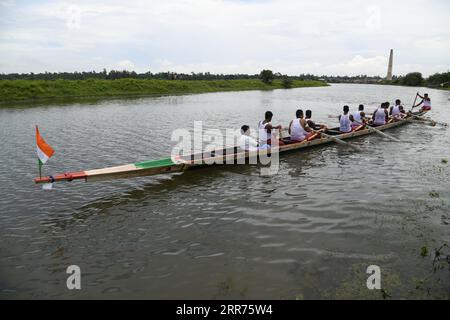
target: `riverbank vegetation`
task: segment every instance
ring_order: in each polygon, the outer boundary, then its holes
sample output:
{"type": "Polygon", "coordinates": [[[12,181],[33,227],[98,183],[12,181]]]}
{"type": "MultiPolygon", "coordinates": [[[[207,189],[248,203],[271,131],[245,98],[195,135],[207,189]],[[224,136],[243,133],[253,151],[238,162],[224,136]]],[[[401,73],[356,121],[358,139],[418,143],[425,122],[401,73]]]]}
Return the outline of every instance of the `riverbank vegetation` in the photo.
{"type": "Polygon", "coordinates": [[[437,73],[432,75],[427,78],[423,78],[422,73],[418,72],[407,73],[405,76],[396,77],[391,81],[384,81],[388,84],[410,86],[424,86],[432,88],[450,89],[450,72],[441,73],[437,73]]]}
{"type": "Polygon", "coordinates": [[[397,85],[406,86],[422,86],[432,88],[450,90],[450,72],[437,73],[425,78],[423,76],[420,72],[412,72],[405,75],[399,76],[393,76],[393,80],[386,80],[384,77],[376,76],[359,75],[355,76],[328,76],[316,77],[328,83],[348,83],[371,84],[397,85]]]}
{"type": "Polygon", "coordinates": [[[294,80],[286,82],[284,79],[275,79],[270,83],[265,83],[258,79],[222,80],[171,80],[149,79],[122,78],[113,80],[107,79],[94,79],[90,78],[85,80],[68,80],[64,79],[46,80],[33,80],[29,79],[13,80],[0,80],[0,103],[4,104],[5,102],[34,100],[45,99],[66,99],[92,97],[115,97],[165,95],[185,94],[227,91],[258,90],[270,90],[290,87],[294,88],[309,87],[326,86],[326,83],[320,81],[306,80],[294,80]]]}
{"type": "Polygon", "coordinates": [[[150,73],[137,73],[133,71],[122,71],[112,70],[108,72],[104,69],[100,72],[93,71],[87,72],[69,72],[10,74],[0,74],[0,104],[14,101],[86,98],[110,98],[140,96],[200,93],[226,91],[286,89],[291,88],[325,86],[329,83],[359,83],[416,86],[423,86],[450,90],[450,72],[438,73],[424,79],[421,73],[417,72],[410,73],[404,76],[394,76],[393,80],[389,81],[378,76],[359,75],[355,76],[318,76],[310,74],[302,74],[295,76],[289,76],[263,69],[260,74],[227,74],[193,73],[187,74],[170,72],[150,73]]]}

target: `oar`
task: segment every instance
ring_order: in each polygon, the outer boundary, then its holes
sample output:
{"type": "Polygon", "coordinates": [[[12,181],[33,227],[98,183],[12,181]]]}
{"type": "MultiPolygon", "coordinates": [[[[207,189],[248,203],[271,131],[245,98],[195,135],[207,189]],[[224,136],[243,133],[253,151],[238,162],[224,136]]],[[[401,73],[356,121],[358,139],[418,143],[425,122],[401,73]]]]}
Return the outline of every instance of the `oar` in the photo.
{"type": "MultiPolygon", "coordinates": [[[[439,122],[436,121],[431,119],[427,119],[419,116],[410,114],[410,116],[418,120],[423,122],[428,123],[433,126],[435,126],[437,124],[442,125],[440,126],[448,127],[448,125],[447,123],[439,122]]],[[[412,120],[411,118],[410,120],[412,120]]]]}
{"type": "Polygon", "coordinates": [[[417,91],[415,98],[415,99],[412,106],[410,110],[410,112],[414,109],[418,95],[419,94],[417,91]]]}
{"type": "Polygon", "coordinates": [[[350,147],[357,151],[362,151],[360,148],[354,145],[344,141],[331,135],[326,134],[322,132],[314,130],[311,130],[314,132],[323,135],[324,137],[332,139],[334,141],[339,144],[344,145],[348,147],[350,147]]]}
{"type": "Polygon", "coordinates": [[[431,121],[431,123],[432,123],[440,125],[444,127],[448,127],[449,125],[448,123],[440,122],[430,119],[424,119],[424,121],[431,121]]]}
{"type": "Polygon", "coordinates": [[[396,142],[401,142],[400,140],[389,135],[379,130],[372,127],[367,124],[359,123],[361,122],[353,121],[356,123],[360,125],[363,125],[371,131],[376,133],[384,137],[396,142]]]}
{"type": "MultiPolygon", "coordinates": [[[[323,135],[323,136],[331,139],[337,143],[343,145],[350,147],[358,151],[363,151],[358,147],[342,140],[330,135],[324,133],[320,131],[318,131],[311,129],[314,132],[323,135]]],[[[282,130],[284,131],[288,131],[288,129],[286,128],[282,130]]]]}

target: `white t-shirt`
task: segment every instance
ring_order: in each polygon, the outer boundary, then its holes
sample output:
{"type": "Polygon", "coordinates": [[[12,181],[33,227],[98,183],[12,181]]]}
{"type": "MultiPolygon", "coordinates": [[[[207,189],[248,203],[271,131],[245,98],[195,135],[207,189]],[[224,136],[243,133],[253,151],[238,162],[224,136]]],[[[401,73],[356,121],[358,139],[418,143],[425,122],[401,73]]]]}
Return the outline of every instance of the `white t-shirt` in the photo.
{"type": "Polygon", "coordinates": [[[254,151],[258,150],[258,144],[256,140],[250,136],[244,134],[240,136],[239,141],[239,147],[244,150],[247,151],[254,151]]]}
{"type": "Polygon", "coordinates": [[[259,135],[259,139],[263,145],[264,144],[267,143],[268,140],[271,139],[271,133],[267,132],[266,126],[269,124],[271,124],[271,122],[264,123],[264,120],[262,120],[258,123],[259,135]]]}
{"type": "Polygon", "coordinates": [[[342,114],[340,120],[340,131],[343,132],[347,133],[352,131],[351,122],[349,118],[349,114],[342,114]]]}

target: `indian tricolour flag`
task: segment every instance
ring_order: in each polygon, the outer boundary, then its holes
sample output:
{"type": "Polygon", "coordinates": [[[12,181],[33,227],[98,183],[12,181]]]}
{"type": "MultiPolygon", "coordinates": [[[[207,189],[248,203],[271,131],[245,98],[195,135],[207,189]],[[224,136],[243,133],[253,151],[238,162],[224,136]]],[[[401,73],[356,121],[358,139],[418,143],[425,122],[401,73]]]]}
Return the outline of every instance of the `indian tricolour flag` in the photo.
{"type": "MultiPolygon", "coordinates": [[[[54,151],[51,146],[47,144],[43,138],[41,136],[37,125],[36,127],[36,144],[38,159],[39,171],[40,177],[41,175],[41,169],[42,165],[46,163],[50,157],[54,154],[54,151]]],[[[43,187],[46,188],[51,188],[51,184],[50,186],[43,187]]]]}

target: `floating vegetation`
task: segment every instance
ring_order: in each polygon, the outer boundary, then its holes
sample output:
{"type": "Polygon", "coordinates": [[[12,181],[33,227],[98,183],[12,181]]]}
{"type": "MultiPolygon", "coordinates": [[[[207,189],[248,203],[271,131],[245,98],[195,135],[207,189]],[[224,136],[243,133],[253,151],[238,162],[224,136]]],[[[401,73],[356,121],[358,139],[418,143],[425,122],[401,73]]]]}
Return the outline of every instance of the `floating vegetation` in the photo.
{"type": "Polygon", "coordinates": [[[231,276],[227,276],[224,280],[220,281],[217,285],[218,293],[214,296],[217,298],[231,297],[234,298],[241,298],[239,299],[245,298],[248,292],[248,287],[244,286],[242,286],[234,281],[233,280],[231,276]]]}
{"type": "Polygon", "coordinates": [[[303,294],[300,293],[295,296],[295,300],[304,300],[304,298],[303,294]]]}
{"type": "Polygon", "coordinates": [[[430,197],[435,198],[439,198],[439,193],[436,191],[430,191],[429,194],[430,197]]]}
{"type": "Polygon", "coordinates": [[[381,292],[382,298],[385,299],[390,298],[392,297],[388,290],[386,289],[382,289],[380,290],[381,292]]]}
{"type": "Polygon", "coordinates": [[[422,257],[426,257],[428,254],[428,250],[426,246],[422,246],[420,254],[422,257]]]}
{"type": "Polygon", "coordinates": [[[449,250],[450,248],[446,243],[442,244],[439,248],[435,249],[435,255],[433,261],[433,272],[447,268],[450,270],[450,254],[449,250]]]}

